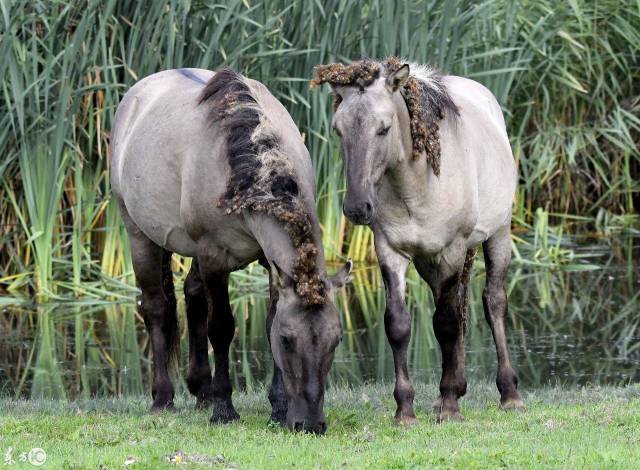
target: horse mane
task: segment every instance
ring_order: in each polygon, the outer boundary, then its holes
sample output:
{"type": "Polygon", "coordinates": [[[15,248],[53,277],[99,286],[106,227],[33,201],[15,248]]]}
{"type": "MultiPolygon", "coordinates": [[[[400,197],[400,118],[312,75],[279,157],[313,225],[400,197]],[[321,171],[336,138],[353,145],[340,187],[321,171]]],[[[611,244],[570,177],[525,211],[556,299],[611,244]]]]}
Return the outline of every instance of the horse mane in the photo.
{"type": "MultiPolygon", "coordinates": [[[[415,160],[424,153],[436,177],[440,175],[441,151],[439,137],[439,122],[448,114],[458,118],[459,112],[442,80],[442,74],[433,68],[417,64],[410,64],[410,75],[403,85],[401,92],[409,113],[412,142],[412,155],[415,160]]],[[[356,61],[348,65],[337,63],[315,66],[314,77],[311,81],[311,87],[327,83],[333,86],[358,86],[362,91],[382,75],[387,77],[406,63],[395,57],[390,57],[382,61],[367,59],[356,61]]],[[[335,94],[334,111],[338,108],[342,100],[339,94],[335,94]]]]}
{"type": "Polygon", "coordinates": [[[314,240],[311,218],[300,195],[293,167],[287,156],[280,150],[278,136],[270,126],[262,107],[251,91],[242,75],[230,68],[224,67],[217,71],[203,89],[199,102],[210,105],[210,118],[212,122],[219,123],[226,133],[227,156],[231,171],[226,190],[218,202],[218,207],[223,208],[228,215],[247,211],[263,213],[277,220],[289,236],[296,252],[292,274],[295,290],[305,305],[310,306],[323,305],[326,301],[326,287],[317,269],[318,249],[314,240]]]}

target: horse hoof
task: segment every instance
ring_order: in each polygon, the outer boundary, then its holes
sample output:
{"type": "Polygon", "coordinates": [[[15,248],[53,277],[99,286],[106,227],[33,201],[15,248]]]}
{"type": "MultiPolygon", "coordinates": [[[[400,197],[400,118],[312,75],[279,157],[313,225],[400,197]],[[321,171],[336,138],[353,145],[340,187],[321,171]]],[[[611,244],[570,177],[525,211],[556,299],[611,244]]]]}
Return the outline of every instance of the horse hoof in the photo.
{"type": "Polygon", "coordinates": [[[215,409],[211,418],[210,419],[210,424],[225,424],[233,422],[239,420],[240,416],[233,408],[228,408],[224,409],[215,409]]]}
{"type": "Polygon", "coordinates": [[[437,423],[450,422],[460,422],[464,421],[463,415],[458,411],[441,410],[438,416],[436,421],[437,423]]]}
{"type": "Polygon", "coordinates": [[[408,427],[415,426],[419,424],[419,420],[414,416],[402,415],[404,416],[398,417],[396,416],[394,420],[396,424],[408,427]]]}
{"type": "Polygon", "coordinates": [[[439,396],[432,402],[432,408],[433,412],[438,413],[440,412],[442,405],[442,398],[443,397],[439,396]]]}
{"type": "Polygon", "coordinates": [[[278,412],[272,412],[267,424],[269,426],[274,425],[278,425],[284,427],[286,427],[286,411],[282,413],[278,412]]]}
{"type": "Polygon", "coordinates": [[[151,409],[151,413],[159,413],[167,411],[171,411],[172,412],[176,410],[173,402],[171,401],[169,402],[157,403],[153,402],[151,409]]]}
{"type": "Polygon", "coordinates": [[[522,412],[526,411],[526,407],[522,399],[518,398],[509,398],[500,402],[500,409],[507,411],[513,411],[522,412]]]}
{"type": "Polygon", "coordinates": [[[204,397],[200,397],[196,399],[195,409],[198,410],[203,410],[207,409],[212,406],[213,402],[213,398],[204,397]]]}

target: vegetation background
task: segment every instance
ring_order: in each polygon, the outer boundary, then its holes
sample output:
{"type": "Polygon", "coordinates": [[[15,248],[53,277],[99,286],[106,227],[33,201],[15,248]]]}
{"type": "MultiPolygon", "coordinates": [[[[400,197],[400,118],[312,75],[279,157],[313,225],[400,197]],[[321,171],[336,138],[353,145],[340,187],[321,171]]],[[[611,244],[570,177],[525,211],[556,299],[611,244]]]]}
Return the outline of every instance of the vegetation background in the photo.
{"type": "MultiPolygon", "coordinates": [[[[633,0],[592,0],[380,1],[338,1],[230,0],[225,2],[162,0],[143,2],[108,0],[0,1],[0,292],[5,298],[27,294],[42,299],[107,294],[124,283],[122,276],[131,273],[126,237],[115,205],[110,203],[108,164],[110,152],[109,130],[119,99],[135,81],[163,69],[189,67],[215,69],[225,63],[266,84],[286,106],[306,138],[316,172],[318,207],[329,261],[349,256],[361,261],[373,257],[369,230],[348,226],[340,212],[344,179],[336,140],[330,132],[331,100],[326,89],[310,90],[308,82],[315,64],[369,57],[401,56],[480,81],[492,90],[504,109],[521,181],[513,213],[516,233],[529,232],[537,222],[556,233],[578,232],[601,236],[638,223],[640,153],[640,3],[633,0]]],[[[184,263],[177,259],[175,269],[184,271],[184,263]]]]}
{"type": "MultiPolygon", "coordinates": [[[[490,467],[560,467],[625,468],[638,459],[640,331],[637,254],[640,224],[640,0],[364,0],[358,1],[320,0],[0,0],[0,409],[0,453],[42,444],[55,468],[117,467],[135,460],[137,469],[170,466],[181,448],[187,461],[214,465],[274,468],[286,466],[490,467]],[[286,106],[305,137],[316,170],[318,208],[328,260],[338,262],[349,256],[358,262],[354,281],[337,299],[346,335],[331,369],[328,396],[329,435],[322,439],[296,435],[264,424],[269,410],[263,386],[272,366],[264,333],[267,287],[265,272],[254,264],[232,276],[231,301],[238,329],[231,353],[232,378],[242,422],[232,426],[204,426],[209,412],[195,412],[182,382],[178,380],[178,414],[147,415],[151,361],[141,319],[135,314],[135,289],[127,238],[109,189],[110,126],[120,98],[136,80],[163,69],[186,67],[219,68],[223,63],[265,83],[286,106]],[[495,385],[484,382],[495,373],[495,350],[482,313],[483,270],[480,258],[470,289],[467,371],[473,385],[464,402],[465,424],[430,426],[429,405],[436,392],[439,357],[431,323],[432,297],[414,271],[409,274],[407,303],[413,319],[409,362],[418,393],[415,405],[423,425],[408,430],[391,424],[393,367],[382,319],[384,296],[377,273],[369,230],[346,223],[341,210],[345,180],[337,141],[331,132],[332,100],[327,89],[308,89],[315,64],[396,55],[478,80],[491,89],[503,107],[520,176],[513,221],[513,268],[509,279],[511,344],[529,411],[521,416],[498,412],[495,385]]],[[[191,262],[174,255],[177,291],[191,262]]],[[[181,368],[188,362],[186,334],[182,325],[181,368]]]]}

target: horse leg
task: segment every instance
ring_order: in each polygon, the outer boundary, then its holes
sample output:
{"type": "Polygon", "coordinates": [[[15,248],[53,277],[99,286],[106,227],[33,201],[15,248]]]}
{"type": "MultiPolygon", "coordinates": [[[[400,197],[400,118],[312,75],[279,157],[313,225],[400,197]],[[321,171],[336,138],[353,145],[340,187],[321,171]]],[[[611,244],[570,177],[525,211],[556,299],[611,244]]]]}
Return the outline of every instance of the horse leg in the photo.
{"type": "Polygon", "coordinates": [[[212,377],[208,357],[208,342],[207,329],[208,307],[205,287],[200,276],[197,260],[194,258],[189,272],[185,280],[184,287],[189,336],[189,368],[186,381],[190,393],[196,397],[196,408],[204,408],[210,405],[213,401],[212,377]]]}
{"type": "Polygon", "coordinates": [[[213,412],[210,422],[215,423],[227,423],[240,418],[232,403],[232,387],[229,375],[229,348],[235,332],[235,325],[229,301],[228,290],[229,273],[208,273],[202,271],[201,264],[201,274],[207,290],[209,311],[208,320],[208,335],[214,351],[214,371],[212,387],[213,394],[213,412]]]}
{"type": "Polygon", "coordinates": [[[409,260],[392,249],[381,236],[377,235],[375,239],[376,252],[378,258],[385,287],[386,301],[384,320],[386,334],[393,353],[395,376],[394,396],[397,406],[395,417],[396,423],[411,424],[417,422],[413,408],[413,403],[415,392],[410,380],[407,364],[407,352],[411,331],[411,318],[408,312],[404,301],[406,284],[405,276],[409,260]]]}
{"type": "Polygon", "coordinates": [[[149,240],[130,218],[125,208],[121,206],[121,213],[129,235],[134,270],[137,282],[141,292],[138,304],[138,309],[144,320],[146,328],[150,336],[153,355],[152,412],[173,407],[174,389],[168,373],[169,362],[177,355],[178,330],[177,315],[175,307],[175,294],[169,291],[173,285],[170,268],[171,254],[149,240]]]}
{"type": "Polygon", "coordinates": [[[508,305],[506,292],[504,284],[506,274],[511,258],[511,241],[508,227],[491,236],[483,245],[486,268],[486,284],[483,294],[483,302],[485,317],[491,329],[496,348],[498,361],[498,367],[496,383],[501,396],[501,408],[506,409],[524,409],[524,404],[517,390],[518,384],[517,374],[511,366],[507,344],[505,324],[504,320],[507,313],[508,305]]]}
{"type": "Polygon", "coordinates": [[[423,261],[417,261],[416,266],[420,274],[431,287],[436,305],[436,309],[433,319],[434,332],[440,346],[442,355],[442,374],[439,388],[440,396],[436,403],[438,415],[437,421],[452,420],[463,420],[457,400],[466,393],[467,384],[464,375],[464,340],[466,297],[466,286],[464,272],[465,248],[463,242],[453,244],[445,251],[437,262],[423,261]]]}
{"type": "MultiPolygon", "coordinates": [[[[272,408],[270,419],[271,422],[276,422],[283,426],[286,426],[286,416],[288,408],[288,403],[284,386],[282,371],[273,360],[273,373],[271,386],[269,391],[268,398],[272,408]]],[[[276,306],[278,298],[278,292],[273,283],[273,277],[267,263],[266,267],[269,271],[270,297],[270,303],[269,310],[266,321],[266,328],[269,344],[271,344],[271,339],[270,334],[273,321],[276,311],[276,306]]]]}

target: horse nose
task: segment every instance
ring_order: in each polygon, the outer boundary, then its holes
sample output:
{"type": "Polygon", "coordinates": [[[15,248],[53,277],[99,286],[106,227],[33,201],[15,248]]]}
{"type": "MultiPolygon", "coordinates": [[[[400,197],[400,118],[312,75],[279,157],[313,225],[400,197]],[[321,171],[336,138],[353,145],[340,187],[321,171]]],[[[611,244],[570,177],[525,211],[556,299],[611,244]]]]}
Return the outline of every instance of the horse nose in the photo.
{"type": "Polygon", "coordinates": [[[353,202],[345,200],[343,207],[343,211],[346,217],[353,223],[357,225],[367,225],[372,221],[374,214],[374,208],[372,203],[368,200],[353,202]]]}
{"type": "Polygon", "coordinates": [[[311,433],[315,434],[322,435],[326,433],[327,427],[326,421],[319,421],[313,424],[309,424],[306,422],[302,422],[298,421],[295,422],[293,427],[294,431],[298,432],[302,431],[307,433],[311,433]]]}

